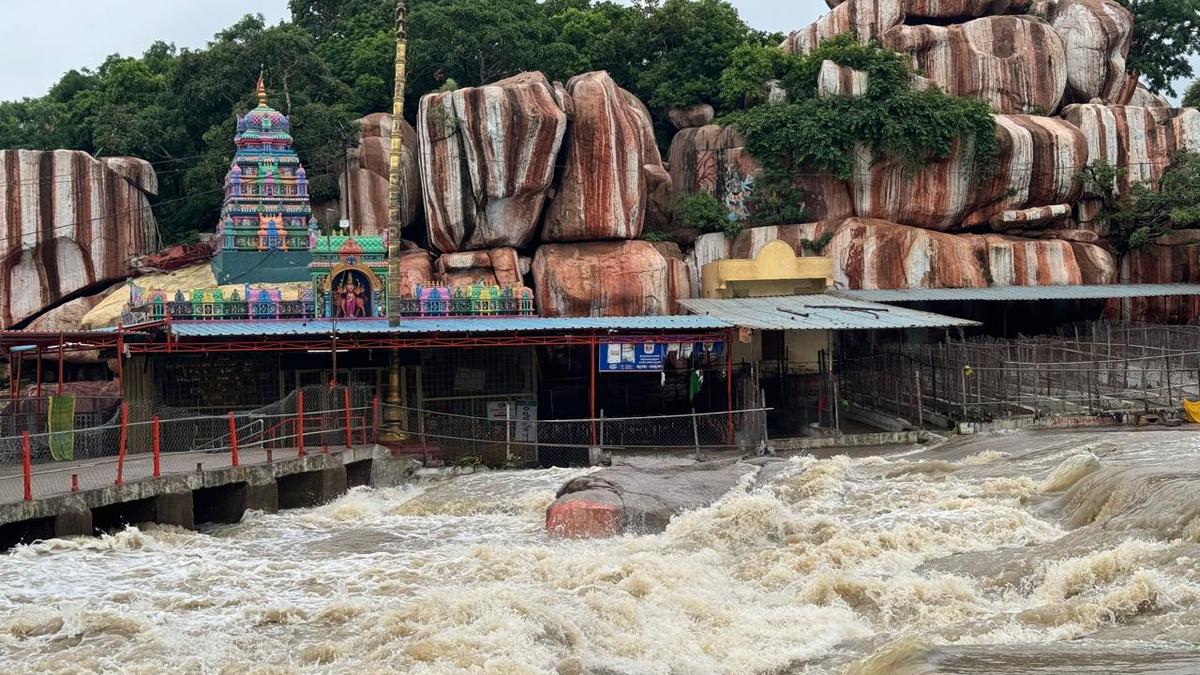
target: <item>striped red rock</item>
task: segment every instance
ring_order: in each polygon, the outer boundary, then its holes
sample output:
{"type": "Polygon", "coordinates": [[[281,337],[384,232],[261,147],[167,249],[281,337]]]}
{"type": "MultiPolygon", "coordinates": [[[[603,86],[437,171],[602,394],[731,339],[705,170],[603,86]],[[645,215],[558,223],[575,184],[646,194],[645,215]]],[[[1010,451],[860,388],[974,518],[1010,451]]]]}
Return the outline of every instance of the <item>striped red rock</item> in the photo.
{"type": "Polygon", "coordinates": [[[1060,224],[1071,216],[1073,210],[1071,204],[1056,204],[1056,205],[1037,207],[1026,209],[1012,209],[1003,211],[991,218],[989,222],[993,230],[1000,231],[1035,228],[1042,227],[1053,224],[1060,224]]]}
{"type": "Polygon", "coordinates": [[[1051,27],[1032,18],[1011,16],[993,16],[949,26],[925,25],[892,27],[882,34],[881,41],[888,48],[911,55],[919,71],[951,94],[976,98],[990,103],[997,112],[1007,114],[1029,113],[1050,114],[1057,110],[1064,94],[1067,80],[1066,57],[1062,40],[1051,27]]]}
{"type": "Polygon", "coordinates": [[[808,53],[822,41],[848,31],[861,43],[880,38],[888,28],[906,23],[921,23],[928,20],[943,22],[953,19],[964,19],[1003,14],[1021,14],[1034,6],[1033,0],[827,0],[832,11],[806,27],[791,33],[781,46],[787,51],[795,53],[808,53]]]}
{"type": "Polygon", "coordinates": [[[1066,57],[1067,95],[1070,100],[1083,103],[1099,98],[1110,103],[1121,103],[1127,100],[1125,67],[1133,33],[1133,14],[1114,0],[1059,0],[1050,10],[1052,26],[1063,42],[1066,57]]]}
{"type": "Polygon", "coordinates": [[[799,256],[824,255],[834,259],[834,282],[840,287],[854,289],[934,288],[1112,283],[1115,277],[1115,264],[1106,252],[1095,246],[1058,240],[1033,240],[1001,235],[951,235],[874,219],[852,218],[839,222],[823,222],[747,229],[739,235],[732,246],[731,255],[736,258],[753,257],[770,241],[780,238],[792,245],[799,256]],[[815,241],[832,232],[831,240],[819,254],[801,245],[804,240],[815,241]],[[1077,250],[1086,255],[1086,265],[1081,266],[1077,250]]]}
{"type": "MultiPolygon", "coordinates": [[[[748,213],[746,200],[753,184],[754,177],[761,172],[760,166],[744,147],[745,139],[735,128],[715,125],[682,130],[673,137],[669,152],[669,167],[675,195],[704,193],[714,195],[728,211],[740,219],[745,219],[748,213]]],[[[806,207],[811,217],[819,219],[837,219],[854,215],[849,186],[833,179],[831,175],[809,173],[798,179],[807,196],[806,207]]]]}
{"type": "Polygon", "coordinates": [[[533,240],[554,175],[555,165],[568,121],[550,82],[541,73],[525,73],[488,85],[423,96],[418,114],[421,180],[430,244],[443,252],[510,246],[522,248],[533,240]]]}
{"type": "Polygon", "coordinates": [[[687,276],[683,262],[672,263],[658,251],[652,243],[638,240],[581,243],[545,244],[537,249],[533,263],[533,274],[536,303],[542,316],[627,316],[668,314],[679,297],[691,297],[691,288],[680,288],[687,276]]]}
{"type": "MultiPolygon", "coordinates": [[[[341,201],[349,200],[349,215],[356,230],[364,234],[382,234],[388,225],[389,161],[391,143],[392,115],[385,113],[374,113],[358,120],[360,127],[359,146],[349,152],[349,169],[338,176],[341,201]]],[[[415,130],[406,122],[402,122],[402,164],[406,186],[402,207],[401,221],[406,226],[414,224],[420,212],[422,199],[417,157],[418,142],[415,130]]]]}
{"type": "Polygon", "coordinates": [[[9,327],[28,318],[69,295],[99,284],[119,280],[130,274],[130,257],[144,255],[157,248],[157,230],[148,197],[158,188],[150,164],[131,158],[99,160],[83,152],[64,150],[48,151],[4,150],[0,152],[0,224],[0,326],[9,327]]]}
{"type": "Polygon", "coordinates": [[[443,254],[437,259],[436,270],[439,283],[451,286],[462,286],[480,283],[491,285],[524,286],[518,256],[516,249],[506,247],[486,250],[443,254]]]}
{"type": "Polygon", "coordinates": [[[1117,194],[1123,194],[1132,183],[1156,181],[1170,164],[1171,155],[1180,150],[1200,151],[1200,111],[1193,108],[1175,108],[1115,106],[1092,104],[1069,105],[1063,112],[1065,118],[1080,128],[1087,141],[1086,165],[1103,161],[1124,171],[1114,184],[1117,194]]]}
{"type": "Polygon", "coordinates": [[[427,286],[433,282],[433,272],[429,253],[421,249],[413,248],[401,252],[398,264],[399,274],[397,281],[402,294],[406,296],[412,296],[416,285],[427,286]]]}
{"type": "MultiPolygon", "coordinates": [[[[1128,252],[1122,259],[1120,267],[1120,283],[1200,283],[1200,241],[1170,245],[1154,244],[1128,252]]],[[[1200,296],[1168,296],[1148,298],[1127,298],[1110,302],[1107,312],[1110,318],[1136,322],[1194,324],[1200,321],[1200,296]]]]}
{"type": "Polygon", "coordinates": [[[542,241],[583,241],[639,237],[644,226],[649,179],[664,177],[652,168],[663,165],[654,138],[653,126],[648,111],[635,97],[619,88],[606,72],[598,71],[575,76],[565,86],[575,111],[569,128],[561,161],[563,168],[556,194],[547,209],[542,234],[542,241]]]}
{"type": "Polygon", "coordinates": [[[1006,211],[1073,203],[1082,193],[1081,169],[1087,154],[1086,138],[1077,127],[1061,119],[1020,115],[996,115],[1000,154],[991,179],[981,179],[970,157],[969,149],[958,143],[949,158],[914,171],[902,161],[890,159],[877,160],[867,152],[859,153],[853,182],[854,210],[857,215],[916,226],[949,231],[977,226],[1006,211]]]}

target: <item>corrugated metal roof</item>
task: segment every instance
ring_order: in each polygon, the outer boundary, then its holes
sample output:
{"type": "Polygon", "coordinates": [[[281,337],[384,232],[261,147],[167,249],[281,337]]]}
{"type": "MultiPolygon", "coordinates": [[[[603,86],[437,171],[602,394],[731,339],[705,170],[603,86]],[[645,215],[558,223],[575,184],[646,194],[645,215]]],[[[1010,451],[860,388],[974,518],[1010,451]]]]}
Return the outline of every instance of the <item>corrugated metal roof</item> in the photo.
{"type": "Polygon", "coordinates": [[[832,292],[839,296],[851,299],[878,302],[955,301],[959,300],[982,301],[1020,301],[1061,299],[1072,300],[1189,295],[1200,295],[1200,284],[1179,284],[1060,285],[1050,286],[1015,286],[949,289],[945,288],[875,290],[837,290],[832,292]]]}
{"type": "Polygon", "coordinates": [[[966,326],[979,325],[978,322],[898,307],[849,299],[827,294],[723,299],[693,299],[681,300],[681,304],[694,313],[708,315],[736,325],[756,329],[839,330],[966,326]]]}
{"type": "MultiPolygon", "coordinates": [[[[717,330],[731,327],[728,323],[712,317],[688,315],[675,316],[548,318],[536,317],[472,317],[403,319],[398,327],[389,327],[387,318],[369,318],[336,321],[337,333],[346,335],[369,334],[483,333],[602,330],[717,330]]],[[[170,329],[176,336],[191,337],[277,336],[328,335],[334,330],[334,322],[327,319],[247,320],[173,321],[170,329]]]]}

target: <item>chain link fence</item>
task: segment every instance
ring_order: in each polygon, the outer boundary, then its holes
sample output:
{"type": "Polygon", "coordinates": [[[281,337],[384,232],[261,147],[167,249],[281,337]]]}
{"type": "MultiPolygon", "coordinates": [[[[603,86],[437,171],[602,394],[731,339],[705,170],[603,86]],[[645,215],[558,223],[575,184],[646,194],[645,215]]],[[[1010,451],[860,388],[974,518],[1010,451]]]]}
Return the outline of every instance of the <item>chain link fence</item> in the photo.
{"type": "Polygon", "coordinates": [[[1200,326],[1131,325],[1089,322],[1065,326],[1055,335],[1011,339],[981,338],[930,345],[910,346],[842,361],[837,375],[842,398],[916,422],[931,414],[955,420],[985,420],[1024,415],[1045,416],[1112,415],[1127,413],[1176,413],[1184,400],[1200,400],[1200,326]]]}

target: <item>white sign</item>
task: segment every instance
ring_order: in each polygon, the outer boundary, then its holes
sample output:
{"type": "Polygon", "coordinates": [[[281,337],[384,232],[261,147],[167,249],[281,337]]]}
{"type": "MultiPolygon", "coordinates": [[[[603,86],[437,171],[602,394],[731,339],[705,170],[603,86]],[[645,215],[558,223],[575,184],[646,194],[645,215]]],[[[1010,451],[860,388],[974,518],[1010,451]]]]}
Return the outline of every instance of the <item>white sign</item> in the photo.
{"type": "Polygon", "coordinates": [[[536,401],[493,401],[487,403],[487,415],[490,419],[505,420],[508,413],[513,424],[512,440],[517,442],[532,443],[537,441],[537,406],[536,401]]]}

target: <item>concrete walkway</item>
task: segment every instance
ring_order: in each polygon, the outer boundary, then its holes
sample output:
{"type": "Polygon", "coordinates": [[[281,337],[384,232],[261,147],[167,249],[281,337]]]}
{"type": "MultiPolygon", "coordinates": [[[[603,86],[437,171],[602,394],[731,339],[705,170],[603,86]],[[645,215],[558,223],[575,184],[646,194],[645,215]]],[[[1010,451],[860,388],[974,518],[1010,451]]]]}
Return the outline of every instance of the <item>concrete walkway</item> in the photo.
{"type": "MultiPolygon", "coordinates": [[[[72,493],[72,474],[77,475],[80,492],[113,486],[116,482],[117,457],[107,457],[32,465],[31,480],[33,500],[72,493]]],[[[162,476],[196,473],[198,464],[204,472],[232,467],[229,450],[217,452],[197,452],[163,453],[160,458],[160,472],[162,476]]],[[[0,505],[24,501],[24,485],[22,468],[19,464],[0,467],[0,505]]],[[[239,466],[250,466],[298,458],[297,448],[266,449],[253,447],[239,449],[239,466]]],[[[147,452],[126,456],[123,468],[123,482],[127,483],[153,478],[153,459],[147,452]]],[[[322,454],[322,447],[305,447],[306,455],[322,454]]],[[[329,454],[339,454],[347,449],[343,447],[329,448],[329,454]]]]}

